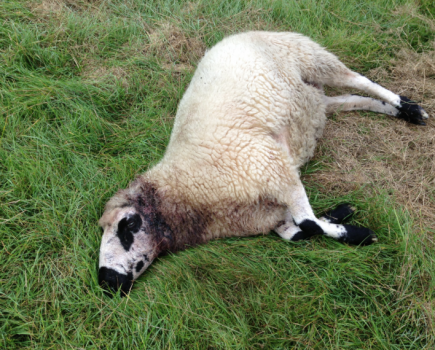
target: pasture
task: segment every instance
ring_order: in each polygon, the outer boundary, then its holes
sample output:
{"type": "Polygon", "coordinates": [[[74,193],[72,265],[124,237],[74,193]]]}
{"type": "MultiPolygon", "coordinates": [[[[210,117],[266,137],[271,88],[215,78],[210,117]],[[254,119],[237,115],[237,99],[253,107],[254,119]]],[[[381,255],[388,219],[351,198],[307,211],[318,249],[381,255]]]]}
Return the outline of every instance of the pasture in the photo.
{"type": "MultiPolygon", "coordinates": [[[[326,1],[204,0],[196,2],[161,0],[9,0],[0,2],[0,348],[9,349],[376,349],[434,349],[435,340],[435,5],[429,0],[326,1]],[[140,277],[127,298],[107,298],[98,284],[98,261],[101,233],[97,223],[107,200],[120,188],[125,188],[133,178],[160,160],[166,148],[178,104],[203,53],[227,35],[249,30],[292,31],[303,33],[332,51],[349,67],[397,93],[418,101],[431,117],[425,127],[407,124],[394,118],[367,112],[348,112],[331,116],[313,159],[303,169],[302,178],[317,215],[342,202],[351,202],[359,209],[350,223],[372,228],[380,242],[367,247],[346,246],[323,236],[300,242],[286,242],[273,233],[262,236],[219,240],[159,259],[140,277]]],[[[328,89],[330,96],[343,91],[328,89]]]]}

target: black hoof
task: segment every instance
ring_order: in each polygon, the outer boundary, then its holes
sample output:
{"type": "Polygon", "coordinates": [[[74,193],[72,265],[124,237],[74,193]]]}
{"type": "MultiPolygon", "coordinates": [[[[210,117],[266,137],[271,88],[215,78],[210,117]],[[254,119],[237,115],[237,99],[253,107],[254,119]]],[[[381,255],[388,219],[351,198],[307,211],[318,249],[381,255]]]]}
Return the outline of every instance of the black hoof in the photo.
{"type": "Polygon", "coordinates": [[[355,210],[356,209],[349,204],[347,203],[343,204],[340,204],[334,209],[326,212],[326,213],[321,217],[330,223],[336,224],[340,224],[344,221],[348,219],[354,214],[355,210]]]}
{"type": "Polygon", "coordinates": [[[415,102],[404,96],[400,96],[401,100],[401,107],[397,107],[399,111],[397,117],[406,121],[413,124],[422,125],[427,125],[423,120],[428,118],[427,113],[415,102]]]}
{"type": "Polygon", "coordinates": [[[308,232],[298,231],[291,239],[291,241],[296,241],[307,240],[314,236],[316,234],[310,233],[312,232],[308,232]]]}
{"type": "Polygon", "coordinates": [[[369,245],[375,242],[377,242],[377,238],[373,231],[367,228],[362,227],[358,227],[350,225],[342,225],[346,228],[346,232],[340,240],[342,242],[354,245],[369,245]]]}

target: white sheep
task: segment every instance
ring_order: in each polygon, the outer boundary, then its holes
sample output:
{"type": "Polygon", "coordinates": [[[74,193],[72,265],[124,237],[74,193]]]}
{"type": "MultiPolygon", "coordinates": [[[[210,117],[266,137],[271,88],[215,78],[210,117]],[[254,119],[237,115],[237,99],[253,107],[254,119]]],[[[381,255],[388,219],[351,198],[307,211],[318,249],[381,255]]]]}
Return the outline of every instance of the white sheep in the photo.
{"type": "Polygon", "coordinates": [[[317,234],[322,234],[350,244],[369,244],[377,239],[370,229],[340,224],[354,210],[346,204],[321,219],[315,217],[300,179],[299,169],[313,154],[317,140],[322,134],[328,112],[366,109],[398,117],[417,124],[423,124],[428,115],[423,109],[408,99],[397,95],[350,70],[333,55],[305,36],[293,33],[249,32],[228,37],[207,52],[199,64],[191,83],[180,102],[169,144],[162,161],[132,182],[127,189],[119,191],[107,204],[103,215],[99,222],[104,231],[100,250],[99,283],[107,289],[126,293],[130,290],[133,280],[137,279],[159,254],[165,251],[173,252],[218,238],[233,236],[247,236],[274,231],[287,240],[306,239],[317,234]],[[322,89],[325,84],[330,86],[354,88],[379,97],[382,102],[370,98],[350,95],[327,97],[322,89]]]}

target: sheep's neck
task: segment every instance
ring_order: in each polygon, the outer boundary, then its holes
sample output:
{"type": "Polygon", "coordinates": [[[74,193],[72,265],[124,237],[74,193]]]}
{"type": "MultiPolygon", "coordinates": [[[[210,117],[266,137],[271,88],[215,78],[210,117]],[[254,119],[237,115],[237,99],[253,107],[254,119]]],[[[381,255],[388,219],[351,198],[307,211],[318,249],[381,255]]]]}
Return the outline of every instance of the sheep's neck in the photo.
{"type": "Polygon", "coordinates": [[[156,184],[146,181],[141,181],[139,193],[134,199],[136,209],[141,212],[148,225],[149,232],[155,240],[157,251],[160,253],[167,251],[174,252],[181,250],[200,244],[205,243],[209,240],[206,231],[208,224],[207,216],[204,213],[194,209],[184,202],[177,196],[172,194],[168,191],[158,191],[156,184]]]}

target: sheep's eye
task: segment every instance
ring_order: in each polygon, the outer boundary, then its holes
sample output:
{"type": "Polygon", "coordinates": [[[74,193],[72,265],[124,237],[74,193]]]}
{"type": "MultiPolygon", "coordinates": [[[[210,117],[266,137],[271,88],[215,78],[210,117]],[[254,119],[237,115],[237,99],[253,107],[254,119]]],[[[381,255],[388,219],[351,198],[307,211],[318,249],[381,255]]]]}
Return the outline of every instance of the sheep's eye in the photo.
{"type": "Polygon", "coordinates": [[[131,229],[135,227],[136,223],[134,219],[135,218],[130,218],[127,222],[128,229],[129,228],[131,229]]]}
{"type": "Polygon", "coordinates": [[[132,233],[135,233],[139,231],[142,224],[142,220],[138,214],[134,214],[134,215],[124,218],[119,222],[118,227],[118,231],[121,231],[126,230],[132,233]]]}

